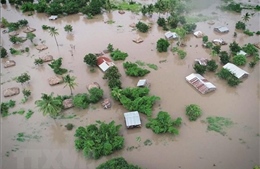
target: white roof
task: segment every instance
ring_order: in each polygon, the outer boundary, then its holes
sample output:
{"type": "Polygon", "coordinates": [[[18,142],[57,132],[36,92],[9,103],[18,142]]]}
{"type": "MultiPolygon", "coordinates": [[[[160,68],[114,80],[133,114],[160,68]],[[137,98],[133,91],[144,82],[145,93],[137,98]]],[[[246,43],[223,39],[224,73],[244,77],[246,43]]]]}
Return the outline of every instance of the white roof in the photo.
{"type": "Polygon", "coordinates": [[[241,55],[246,56],[248,54],[242,50],[240,50],[237,54],[237,55],[241,55]]]}
{"type": "Polygon", "coordinates": [[[240,68],[235,65],[231,63],[227,63],[227,64],[222,67],[226,69],[227,69],[231,72],[234,73],[235,76],[240,79],[241,78],[245,75],[247,75],[245,76],[249,75],[249,73],[240,68]]]}
{"type": "Polygon", "coordinates": [[[202,37],[203,35],[202,31],[196,31],[195,33],[194,31],[194,36],[198,37],[202,37]]]}
{"type": "Polygon", "coordinates": [[[208,61],[208,59],[204,58],[198,58],[194,60],[199,63],[201,65],[202,65],[206,66],[208,61]]]}
{"type": "Polygon", "coordinates": [[[220,26],[215,28],[216,29],[220,32],[229,32],[229,29],[227,27],[223,26],[220,26]]]}
{"type": "Polygon", "coordinates": [[[58,16],[56,15],[51,15],[49,18],[49,20],[54,20],[58,18],[58,16]]]}
{"type": "Polygon", "coordinates": [[[216,86],[215,86],[210,82],[202,76],[201,75],[196,73],[191,73],[193,74],[188,75],[186,78],[187,81],[201,93],[203,94],[207,93],[211,91],[214,91],[216,88],[216,86]]]}
{"type": "Polygon", "coordinates": [[[145,86],[147,82],[147,80],[146,79],[142,79],[138,81],[137,85],[138,87],[143,86],[145,86]]]}
{"type": "Polygon", "coordinates": [[[178,37],[177,33],[169,31],[165,33],[165,37],[168,39],[173,38],[173,39],[178,38],[178,37]]]}
{"type": "Polygon", "coordinates": [[[106,63],[108,62],[103,61],[105,62],[103,62],[99,65],[98,65],[103,72],[105,72],[110,66],[106,63]]]}
{"type": "Polygon", "coordinates": [[[138,111],[132,111],[134,112],[130,112],[124,113],[125,120],[126,122],[126,126],[128,127],[136,125],[141,125],[141,122],[140,117],[138,111]]]}
{"type": "Polygon", "coordinates": [[[216,42],[221,43],[225,41],[222,39],[214,39],[213,42],[216,42]]]}

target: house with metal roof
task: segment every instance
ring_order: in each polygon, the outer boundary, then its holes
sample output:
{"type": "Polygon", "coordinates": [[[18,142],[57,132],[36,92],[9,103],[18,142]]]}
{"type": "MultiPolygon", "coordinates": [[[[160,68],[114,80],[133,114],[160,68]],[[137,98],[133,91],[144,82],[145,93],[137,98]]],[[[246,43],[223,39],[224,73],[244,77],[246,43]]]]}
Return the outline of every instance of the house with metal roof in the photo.
{"type": "Polygon", "coordinates": [[[221,33],[228,33],[229,31],[229,29],[227,27],[223,26],[218,26],[220,27],[216,27],[215,26],[214,31],[221,33]]]}
{"type": "Polygon", "coordinates": [[[177,33],[169,31],[165,33],[165,37],[168,39],[174,39],[178,38],[178,37],[177,33]]]}
{"type": "Polygon", "coordinates": [[[110,67],[115,65],[109,58],[102,56],[101,56],[97,58],[97,64],[100,69],[104,72],[110,67]]]}
{"type": "Polygon", "coordinates": [[[132,128],[141,127],[141,123],[140,116],[138,111],[134,111],[132,112],[128,112],[124,113],[125,123],[126,121],[126,127],[128,128],[132,128]]]}
{"type": "Polygon", "coordinates": [[[215,86],[205,78],[199,74],[195,73],[193,73],[191,74],[186,77],[186,81],[191,84],[194,88],[200,92],[200,93],[205,94],[212,91],[216,90],[216,86],[215,86]]]}
{"type": "Polygon", "coordinates": [[[143,87],[147,86],[147,80],[145,79],[140,79],[137,84],[137,87],[143,87]]]}
{"type": "Polygon", "coordinates": [[[208,61],[208,59],[204,58],[198,58],[194,60],[196,61],[195,62],[200,64],[201,65],[206,66],[208,61]]]}
{"type": "Polygon", "coordinates": [[[243,78],[248,77],[249,73],[240,68],[235,65],[231,63],[228,63],[224,65],[223,68],[227,69],[232,73],[239,79],[243,78]]]}
{"type": "Polygon", "coordinates": [[[204,33],[203,35],[202,31],[196,31],[193,33],[196,38],[200,38],[203,37],[204,33]]]}

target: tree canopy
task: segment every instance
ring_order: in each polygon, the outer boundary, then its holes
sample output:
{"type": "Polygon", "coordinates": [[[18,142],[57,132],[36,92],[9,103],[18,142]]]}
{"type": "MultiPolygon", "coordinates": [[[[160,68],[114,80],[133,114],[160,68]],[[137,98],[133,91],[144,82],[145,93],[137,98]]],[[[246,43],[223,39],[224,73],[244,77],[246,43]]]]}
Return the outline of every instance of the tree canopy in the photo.
{"type": "Polygon", "coordinates": [[[125,68],[126,75],[131,76],[138,77],[142,77],[149,73],[150,73],[150,71],[146,69],[144,69],[140,67],[135,63],[128,62],[124,62],[126,63],[123,63],[123,67],[125,68]]]}
{"type": "Polygon", "coordinates": [[[99,165],[96,169],[141,169],[141,168],[132,164],[130,164],[122,157],[116,157],[118,158],[114,158],[107,161],[99,165]]]}

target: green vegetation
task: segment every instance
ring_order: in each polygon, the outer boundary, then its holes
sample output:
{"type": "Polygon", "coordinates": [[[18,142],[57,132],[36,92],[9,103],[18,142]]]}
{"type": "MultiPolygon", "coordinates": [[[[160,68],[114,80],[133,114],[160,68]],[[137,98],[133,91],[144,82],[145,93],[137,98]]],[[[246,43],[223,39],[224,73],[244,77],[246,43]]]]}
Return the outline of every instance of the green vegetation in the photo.
{"type": "Polygon", "coordinates": [[[242,82],[232,73],[227,69],[223,68],[218,72],[217,71],[217,76],[222,79],[227,80],[228,85],[232,87],[235,86],[236,86],[240,83],[242,82]]]}
{"type": "Polygon", "coordinates": [[[31,116],[35,113],[31,110],[27,110],[29,111],[27,112],[25,118],[27,119],[31,118],[31,116]]]}
{"type": "Polygon", "coordinates": [[[246,24],[244,22],[240,21],[239,20],[236,24],[235,28],[241,30],[245,30],[246,28],[246,24]]]}
{"type": "Polygon", "coordinates": [[[217,65],[215,60],[210,60],[208,61],[207,62],[207,70],[213,72],[215,72],[218,67],[218,65],[217,65]]]}
{"type": "Polygon", "coordinates": [[[246,30],[245,29],[243,33],[249,36],[253,36],[254,34],[255,33],[251,31],[247,29],[246,30]]]}
{"type": "Polygon", "coordinates": [[[189,104],[191,105],[186,106],[186,114],[189,118],[190,121],[196,121],[198,117],[199,118],[202,114],[202,111],[198,105],[194,104],[189,104]]]}
{"type": "Polygon", "coordinates": [[[203,43],[209,42],[208,41],[208,36],[203,36],[202,39],[203,43]]]}
{"type": "Polygon", "coordinates": [[[14,44],[21,43],[25,41],[27,39],[20,37],[16,36],[12,36],[8,39],[14,44]]]}
{"type": "Polygon", "coordinates": [[[75,82],[76,78],[75,76],[71,76],[67,74],[64,78],[63,76],[63,80],[65,84],[64,88],[68,86],[70,89],[71,95],[73,95],[72,90],[73,89],[74,89],[76,85],[77,87],[77,83],[75,82]]]}
{"type": "Polygon", "coordinates": [[[75,147],[77,151],[83,150],[83,152],[84,156],[90,158],[99,159],[100,157],[109,155],[113,153],[114,151],[122,149],[124,144],[124,139],[123,137],[119,135],[119,130],[121,126],[122,125],[115,125],[115,121],[111,121],[109,124],[100,121],[96,121],[97,124],[91,124],[85,127],[79,127],[77,128],[74,136],[76,137],[75,142],[75,147]]]}
{"type": "Polygon", "coordinates": [[[0,112],[1,110],[0,114],[1,112],[2,117],[5,117],[9,115],[9,108],[13,108],[15,106],[16,102],[12,100],[7,101],[9,102],[2,102],[0,108],[0,112]]]}
{"type": "Polygon", "coordinates": [[[148,62],[147,66],[150,68],[154,70],[158,70],[158,66],[154,64],[149,64],[148,62]]]}
{"type": "Polygon", "coordinates": [[[220,60],[223,65],[227,64],[229,62],[230,58],[230,57],[226,51],[221,51],[219,55],[220,60]]]}
{"type": "Polygon", "coordinates": [[[257,63],[257,61],[258,63],[260,59],[259,55],[255,55],[252,60],[252,61],[249,62],[249,65],[252,69],[257,63]]]}
{"type": "Polygon", "coordinates": [[[84,61],[85,63],[90,66],[93,67],[97,65],[97,58],[95,54],[90,53],[86,55],[85,54],[84,61]]]}
{"type": "Polygon", "coordinates": [[[56,44],[58,47],[58,43],[56,37],[58,35],[59,35],[58,31],[59,30],[54,27],[49,27],[48,31],[49,31],[50,36],[54,37],[56,44]]]}
{"type": "Polygon", "coordinates": [[[172,52],[174,52],[172,53],[177,52],[178,55],[180,59],[184,59],[185,58],[187,54],[184,50],[180,49],[177,47],[173,47],[172,52]]]}
{"type": "Polygon", "coordinates": [[[0,46],[0,52],[1,58],[4,58],[8,56],[7,53],[7,51],[4,47],[0,46]]]}
{"type": "Polygon", "coordinates": [[[30,135],[23,132],[20,133],[19,132],[15,138],[15,140],[20,141],[18,142],[23,142],[27,141],[27,142],[31,140],[35,140],[40,141],[38,140],[42,137],[41,136],[35,135],[30,135]]]}
{"type": "Polygon", "coordinates": [[[104,91],[102,89],[98,88],[94,87],[96,88],[91,88],[89,91],[89,95],[90,93],[89,98],[89,102],[92,103],[96,103],[100,101],[102,99],[104,91]]]}
{"type": "Polygon", "coordinates": [[[146,33],[148,31],[149,27],[149,26],[144,23],[140,21],[136,24],[136,28],[141,32],[146,33]]]}
{"type": "Polygon", "coordinates": [[[9,49],[11,54],[14,55],[18,55],[22,54],[21,50],[17,50],[13,48],[11,48],[9,49]]]}
{"type": "Polygon", "coordinates": [[[237,44],[234,40],[234,42],[230,43],[229,48],[233,55],[234,53],[234,55],[237,54],[239,51],[240,53],[241,48],[238,44],[238,42],[237,44]]]}
{"type": "Polygon", "coordinates": [[[24,73],[19,76],[15,78],[17,83],[21,83],[22,84],[29,81],[30,79],[30,75],[26,73],[24,73]]]}
{"type": "Polygon", "coordinates": [[[242,8],[240,3],[231,2],[231,3],[223,5],[222,7],[221,5],[221,9],[229,11],[233,11],[239,13],[242,11],[242,8]]]}
{"type": "Polygon", "coordinates": [[[116,61],[117,60],[125,60],[126,57],[128,57],[128,54],[119,50],[120,49],[118,49],[114,50],[114,51],[110,53],[111,58],[116,61]]]}
{"type": "Polygon", "coordinates": [[[252,168],[254,169],[260,169],[260,166],[258,165],[257,165],[252,168]]]}
{"type": "Polygon", "coordinates": [[[194,64],[193,68],[196,72],[197,73],[202,75],[206,72],[207,68],[207,66],[201,65],[199,63],[195,63],[197,64],[194,64]]]}
{"type": "Polygon", "coordinates": [[[43,59],[39,58],[34,60],[34,64],[37,66],[42,65],[44,63],[43,59]]]}
{"type": "Polygon", "coordinates": [[[125,1],[121,2],[118,4],[114,4],[116,5],[116,9],[123,10],[128,10],[134,12],[139,12],[141,9],[142,5],[139,3],[131,3],[131,0],[128,4],[128,2],[123,2],[125,1]]]}
{"type": "Polygon", "coordinates": [[[114,158],[109,160],[104,163],[100,164],[96,169],[141,169],[140,167],[130,164],[122,157],[117,157],[119,158],[114,158]]]}
{"type": "Polygon", "coordinates": [[[28,101],[28,99],[31,95],[31,91],[29,90],[23,89],[22,91],[24,98],[22,99],[22,103],[24,103],[28,101]]]}
{"type": "Polygon", "coordinates": [[[9,22],[4,18],[2,17],[3,22],[5,27],[9,28],[8,29],[8,32],[16,31],[23,27],[28,25],[28,21],[25,19],[19,20],[16,22],[9,22]]]}
{"type": "Polygon", "coordinates": [[[233,58],[233,63],[238,66],[242,66],[246,64],[246,57],[243,55],[235,55],[233,58]]]}
{"type": "Polygon", "coordinates": [[[65,125],[66,129],[68,130],[72,130],[74,126],[73,124],[69,123],[65,125]]]}
{"type": "Polygon", "coordinates": [[[166,39],[160,38],[157,42],[157,46],[156,47],[158,52],[167,52],[167,50],[170,45],[170,44],[166,39]]]}
{"type": "Polygon", "coordinates": [[[82,93],[75,95],[73,98],[73,104],[75,107],[84,109],[88,108],[89,104],[90,104],[89,97],[86,93],[82,93]]]}
{"type": "Polygon", "coordinates": [[[114,88],[121,88],[121,84],[122,84],[120,80],[121,75],[117,67],[115,66],[110,67],[108,70],[106,70],[104,77],[103,75],[103,79],[107,79],[108,81],[108,85],[111,90],[114,88]]]}
{"type": "Polygon", "coordinates": [[[160,99],[160,98],[156,96],[149,96],[149,92],[150,92],[149,88],[143,87],[145,88],[127,88],[123,89],[115,88],[112,90],[111,94],[113,98],[121,103],[127,110],[132,111],[137,111],[141,113],[145,114],[150,117],[152,114],[152,109],[154,102],[160,99]]]}
{"type": "Polygon", "coordinates": [[[157,21],[157,24],[162,27],[166,26],[166,20],[164,18],[160,17],[159,17],[157,21]]]}
{"type": "Polygon", "coordinates": [[[230,119],[222,117],[221,117],[215,116],[217,117],[207,117],[206,119],[208,124],[208,128],[206,128],[210,131],[214,131],[219,133],[223,135],[227,134],[226,133],[224,130],[228,127],[229,127],[234,124],[233,123],[230,119]]]}
{"type": "Polygon", "coordinates": [[[65,25],[64,28],[65,31],[69,33],[73,31],[73,27],[70,25],[65,25]]]}
{"type": "Polygon", "coordinates": [[[48,65],[53,69],[54,73],[58,75],[63,75],[61,74],[67,73],[68,70],[63,68],[60,68],[62,64],[62,58],[57,58],[59,59],[54,60],[49,64],[48,65]]]}
{"type": "Polygon", "coordinates": [[[250,56],[254,56],[258,54],[258,50],[253,44],[249,43],[247,44],[245,44],[242,48],[242,50],[248,54],[250,56]]]}
{"type": "Polygon", "coordinates": [[[149,121],[146,125],[147,128],[151,128],[153,132],[157,134],[164,133],[170,133],[176,135],[180,134],[177,128],[178,127],[181,125],[182,121],[182,119],[180,117],[175,120],[172,119],[168,112],[166,112],[160,111],[157,115],[157,117],[155,118],[150,118],[148,119],[149,121]]]}
{"type": "Polygon", "coordinates": [[[113,45],[109,43],[107,47],[107,49],[109,52],[113,52],[114,50],[114,49],[113,45]]]}
{"type": "Polygon", "coordinates": [[[123,62],[123,66],[125,69],[126,75],[131,76],[138,77],[142,77],[151,72],[149,70],[138,67],[138,65],[136,63],[126,62],[124,64],[123,62]]]}

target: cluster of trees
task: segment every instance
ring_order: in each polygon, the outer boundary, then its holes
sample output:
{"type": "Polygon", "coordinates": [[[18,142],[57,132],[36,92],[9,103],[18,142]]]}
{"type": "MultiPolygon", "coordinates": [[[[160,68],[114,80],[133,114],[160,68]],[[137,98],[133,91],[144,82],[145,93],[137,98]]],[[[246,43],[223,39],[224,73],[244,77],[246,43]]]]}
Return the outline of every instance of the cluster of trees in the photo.
{"type": "Polygon", "coordinates": [[[150,96],[149,93],[150,92],[149,88],[143,87],[145,88],[132,88],[128,87],[130,88],[119,89],[121,88],[114,88],[111,93],[112,97],[116,100],[120,102],[127,110],[132,111],[137,111],[141,113],[146,114],[149,118],[152,114],[152,109],[154,102],[160,99],[160,98],[156,96],[150,96]]]}
{"type": "Polygon", "coordinates": [[[29,81],[30,79],[30,75],[28,73],[24,73],[20,75],[21,76],[16,77],[16,82],[19,83],[23,84],[24,83],[29,81]]]}
{"type": "Polygon", "coordinates": [[[131,164],[130,164],[122,157],[116,157],[118,158],[114,158],[109,160],[104,163],[100,164],[96,169],[141,169],[141,168],[135,165],[131,164]]]}
{"type": "Polygon", "coordinates": [[[2,117],[5,117],[9,115],[9,108],[13,108],[15,106],[16,102],[12,100],[7,101],[9,102],[2,102],[0,106],[0,112],[2,117]]]}
{"type": "Polygon", "coordinates": [[[148,25],[140,21],[136,24],[136,28],[141,32],[146,33],[148,31],[149,27],[148,25]]]}
{"type": "Polygon", "coordinates": [[[122,50],[117,49],[115,50],[113,50],[110,54],[111,58],[116,61],[117,60],[125,60],[126,57],[128,57],[128,54],[124,52],[120,51],[122,50]]]}
{"type": "Polygon", "coordinates": [[[79,127],[77,128],[74,136],[76,137],[75,142],[75,147],[78,151],[82,150],[85,157],[96,159],[99,159],[100,157],[109,155],[113,153],[114,151],[122,149],[124,144],[124,139],[120,134],[119,132],[121,125],[115,125],[115,124],[114,120],[109,123],[105,123],[100,121],[96,121],[97,124],[91,124],[85,127],[79,127]]]}
{"type": "Polygon", "coordinates": [[[150,73],[150,71],[146,69],[139,67],[138,64],[129,62],[125,62],[124,64],[123,62],[123,68],[124,66],[126,75],[131,76],[138,77],[142,77],[149,73],[150,73]]]}
{"type": "Polygon", "coordinates": [[[16,36],[12,36],[8,39],[14,44],[21,43],[25,41],[27,39],[25,38],[24,38],[16,36]]]}
{"type": "Polygon", "coordinates": [[[3,27],[7,27],[8,28],[8,32],[16,31],[23,27],[28,25],[28,21],[25,19],[19,20],[16,22],[8,22],[3,16],[2,19],[2,23],[3,27]]]}
{"type": "Polygon", "coordinates": [[[123,88],[121,86],[122,84],[120,80],[121,75],[117,67],[115,66],[111,66],[113,67],[108,68],[105,73],[103,77],[103,79],[107,79],[108,81],[108,85],[111,90],[113,90],[115,88],[119,88],[119,89],[123,88]]]}
{"type": "Polygon", "coordinates": [[[31,91],[29,90],[24,89],[22,90],[23,96],[22,103],[24,103],[28,101],[28,100],[31,95],[31,91]]]}
{"type": "Polygon", "coordinates": [[[186,114],[188,117],[190,121],[195,121],[202,115],[202,111],[198,105],[194,104],[189,104],[191,105],[186,106],[186,114]]]}
{"type": "Polygon", "coordinates": [[[155,118],[151,118],[147,119],[149,120],[147,124],[146,122],[146,127],[149,128],[151,128],[153,132],[157,134],[164,133],[170,133],[178,136],[179,132],[177,128],[178,127],[181,125],[182,121],[182,120],[179,116],[177,119],[173,120],[169,114],[168,112],[160,111],[157,115],[157,117],[155,118]]]}
{"type": "Polygon", "coordinates": [[[85,54],[84,61],[85,63],[91,67],[93,67],[97,66],[97,56],[94,54],[90,53],[86,55],[85,54]]]}
{"type": "Polygon", "coordinates": [[[227,81],[228,85],[234,87],[232,86],[236,86],[242,82],[242,81],[237,78],[234,74],[227,69],[223,68],[218,72],[217,71],[217,75],[218,77],[227,81]]]}
{"type": "Polygon", "coordinates": [[[207,65],[201,65],[198,63],[194,64],[193,68],[196,72],[197,73],[201,74],[202,76],[207,70],[211,72],[215,72],[218,67],[218,66],[215,60],[211,59],[212,60],[207,61],[207,65]]]}
{"type": "Polygon", "coordinates": [[[170,44],[166,39],[160,38],[157,42],[157,46],[156,47],[158,52],[167,52],[167,50],[170,45],[170,44]]]}
{"type": "Polygon", "coordinates": [[[58,75],[63,75],[61,74],[67,73],[68,70],[64,68],[61,68],[62,62],[62,58],[57,58],[59,59],[54,60],[49,64],[48,65],[53,69],[54,73],[58,75]]]}

